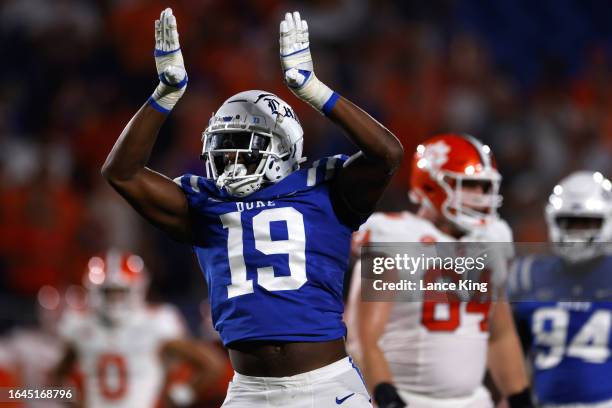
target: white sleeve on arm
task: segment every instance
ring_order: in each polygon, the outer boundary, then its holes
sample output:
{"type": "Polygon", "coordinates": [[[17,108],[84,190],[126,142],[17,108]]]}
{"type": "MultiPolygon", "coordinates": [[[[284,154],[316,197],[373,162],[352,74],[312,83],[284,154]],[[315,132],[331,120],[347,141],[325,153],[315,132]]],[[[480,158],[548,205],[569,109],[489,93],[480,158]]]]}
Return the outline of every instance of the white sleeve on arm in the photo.
{"type": "Polygon", "coordinates": [[[70,311],[66,311],[62,316],[58,324],[58,335],[63,341],[72,343],[76,343],[82,326],[84,325],[85,317],[82,312],[70,311]]]}
{"type": "Polygon", "coordinates": [[[160,306],[158,310],[156,310],[156,325],[159,335],[162,340],[169,340],[186,337],[187,333],[187,330],[185,322],[179,310],[175,306],[166,304],[167,305],[160,306]]]}

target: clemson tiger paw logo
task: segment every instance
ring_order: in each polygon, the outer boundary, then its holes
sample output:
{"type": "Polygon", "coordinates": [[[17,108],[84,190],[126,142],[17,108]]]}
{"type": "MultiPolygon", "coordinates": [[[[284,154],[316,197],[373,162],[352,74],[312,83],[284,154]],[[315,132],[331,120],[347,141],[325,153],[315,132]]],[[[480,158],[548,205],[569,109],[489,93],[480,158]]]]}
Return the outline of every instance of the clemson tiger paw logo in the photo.
{"type": "Polygon", "coordinates": [[[438,169],[444,165],[448,160],[448,154],[450,151],[450,146],[442,141],[441,141],[428,145],[423,153],[423,158],[428,161],[429,167],[438,169]]]}
{"type": "Polygon", "coordinates": [[[438,141],[438,142],[431,144],[427,146],[419,146],[422,150],[420,159],[418,165],[422,168],[426,167],[432,170],[436,170],[440,168],[448,161],[448,154],[450,151],[450,147],[443,141],[438,141]]]}

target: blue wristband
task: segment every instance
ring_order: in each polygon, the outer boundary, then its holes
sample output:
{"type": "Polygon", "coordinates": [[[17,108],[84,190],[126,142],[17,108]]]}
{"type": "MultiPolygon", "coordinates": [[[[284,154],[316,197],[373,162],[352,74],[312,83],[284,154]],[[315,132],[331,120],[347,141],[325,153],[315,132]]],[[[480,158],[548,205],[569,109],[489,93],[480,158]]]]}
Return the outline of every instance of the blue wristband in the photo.
{"type": "Polygon", "coordinates": [[[321,110],[326,115],[328,115],[331,111],[337,102],[340,97],[340,95],[335,92],[333,92],[329,99],[327,101],[323,106],[321,110]]]}
{"type": "Polygon", "coordinates": [[[169,114],[171,110],[169,110],[163,107],[157,103],[153,97],[150,97],[148,100],[149,105],[153,107],[156,110],[164,114],[169,114]]]}

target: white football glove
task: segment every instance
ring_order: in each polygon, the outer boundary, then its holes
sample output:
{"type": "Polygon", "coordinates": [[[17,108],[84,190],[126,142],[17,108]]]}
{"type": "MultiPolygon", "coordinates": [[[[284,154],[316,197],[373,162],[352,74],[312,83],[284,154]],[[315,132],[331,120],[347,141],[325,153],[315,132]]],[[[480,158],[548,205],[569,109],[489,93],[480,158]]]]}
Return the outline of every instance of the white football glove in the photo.
{"type": "Polygon", "coordinates": [[[314,73],[312,59],[309,46],[308,26],[306,20],[301,19],[299,12],[286,13],[285,18],[280,24],[280,59],[285,81],[290,89],[295,95],[323,113],[328,114],[340,96],[316,78],[314,73]]]}
{"type": "Polygon", "coordinates": [[[196,396],[194,391],[189,385],[185,384],[173,384],[168,391],[168,395],[173,404],[178,407],[182,407],[192,405],[195,400],[196,396]]]}
{"type": "Polygon", "coordinates": [[[150,98],[149,103],[157,110],[164,113],[169,113],[184,93],[187,85],[188,79],[180,47],[176,21],[171,8],[167,8],[161,12],[160,19],[155,21],[155,49],[154,53],[157,71],[160,80],[159,84],[150,98]]]}

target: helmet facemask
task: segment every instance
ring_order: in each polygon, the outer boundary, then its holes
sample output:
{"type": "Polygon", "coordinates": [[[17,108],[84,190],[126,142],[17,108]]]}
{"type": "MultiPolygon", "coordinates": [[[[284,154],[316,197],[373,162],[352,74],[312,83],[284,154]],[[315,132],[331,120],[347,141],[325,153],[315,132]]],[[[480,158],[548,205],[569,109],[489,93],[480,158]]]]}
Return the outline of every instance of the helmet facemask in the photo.
{"type": "Polygon", "coordinates": [[[603,216],[589,216],[559,215],[554,218],[555,230],[555,236],[554,249],[556,253],[571,262],[579,262],[594,258],[606,251],[601,236],[605,220],[603,216]]]}
{"type": "Polygon", "coordinates": [[[144,292],[142,288],[113,285],[103,285],[90,291],[89,296],[89,301],[91,306],[104,321],[112,325],[119,325],[127,323],[136,311],[140,309],[144,306],[144,292]]]}
{"type": "Polygon", "coordinates": [[[215,180],[218,188],[225,187],[230,194],[238,196],[245,196],[258,190],[262,185],[265,173],[265,166],[272,156],[279,156],[271,153],[273,135],[269,133],[250,131],[223,130],[204,134],[203,141],[204,145],[202,155],[207,173],[207,177],[215,180]]]}
{"type": "Polygon", "coordinates": [[[266,183],[276,182],[297,169],[299,164],[304,160],[301,156],[301,140],[297,143],[290,147],[284,145],[281,138],[273,133],[259,130],[241,131],[230,129],[225,129],[220,131],[204,132],[203,141],[203,152],[201,157],[204,161],[208,178],[215,180],[218,188],[225,188],[232,196],[243,197],[253,193],[258,190],[266,183]]]}
{"type": "Polygon", "coordinates": [[[134,311],[143,306],[143,298],[137,289],[133,289],[126,287],[111,286],[107,287],[101,288],[100,293],[102,305],[101,309],[105,318],[115,325],[124,323],[128,321],[134,311]]]}
{"type": "Polygon", "coordinates": [[[471,176],[449,172],[440,172],[437,182],[446,193],[447,198],[441,206],[442,214],[457,227],[466,232],[485,226],[498,217],[497,210],[502,205],[502,197],[499,192],[501,177],[495,170],[490,170],[485,173],[481,173],[471,176]]]}

